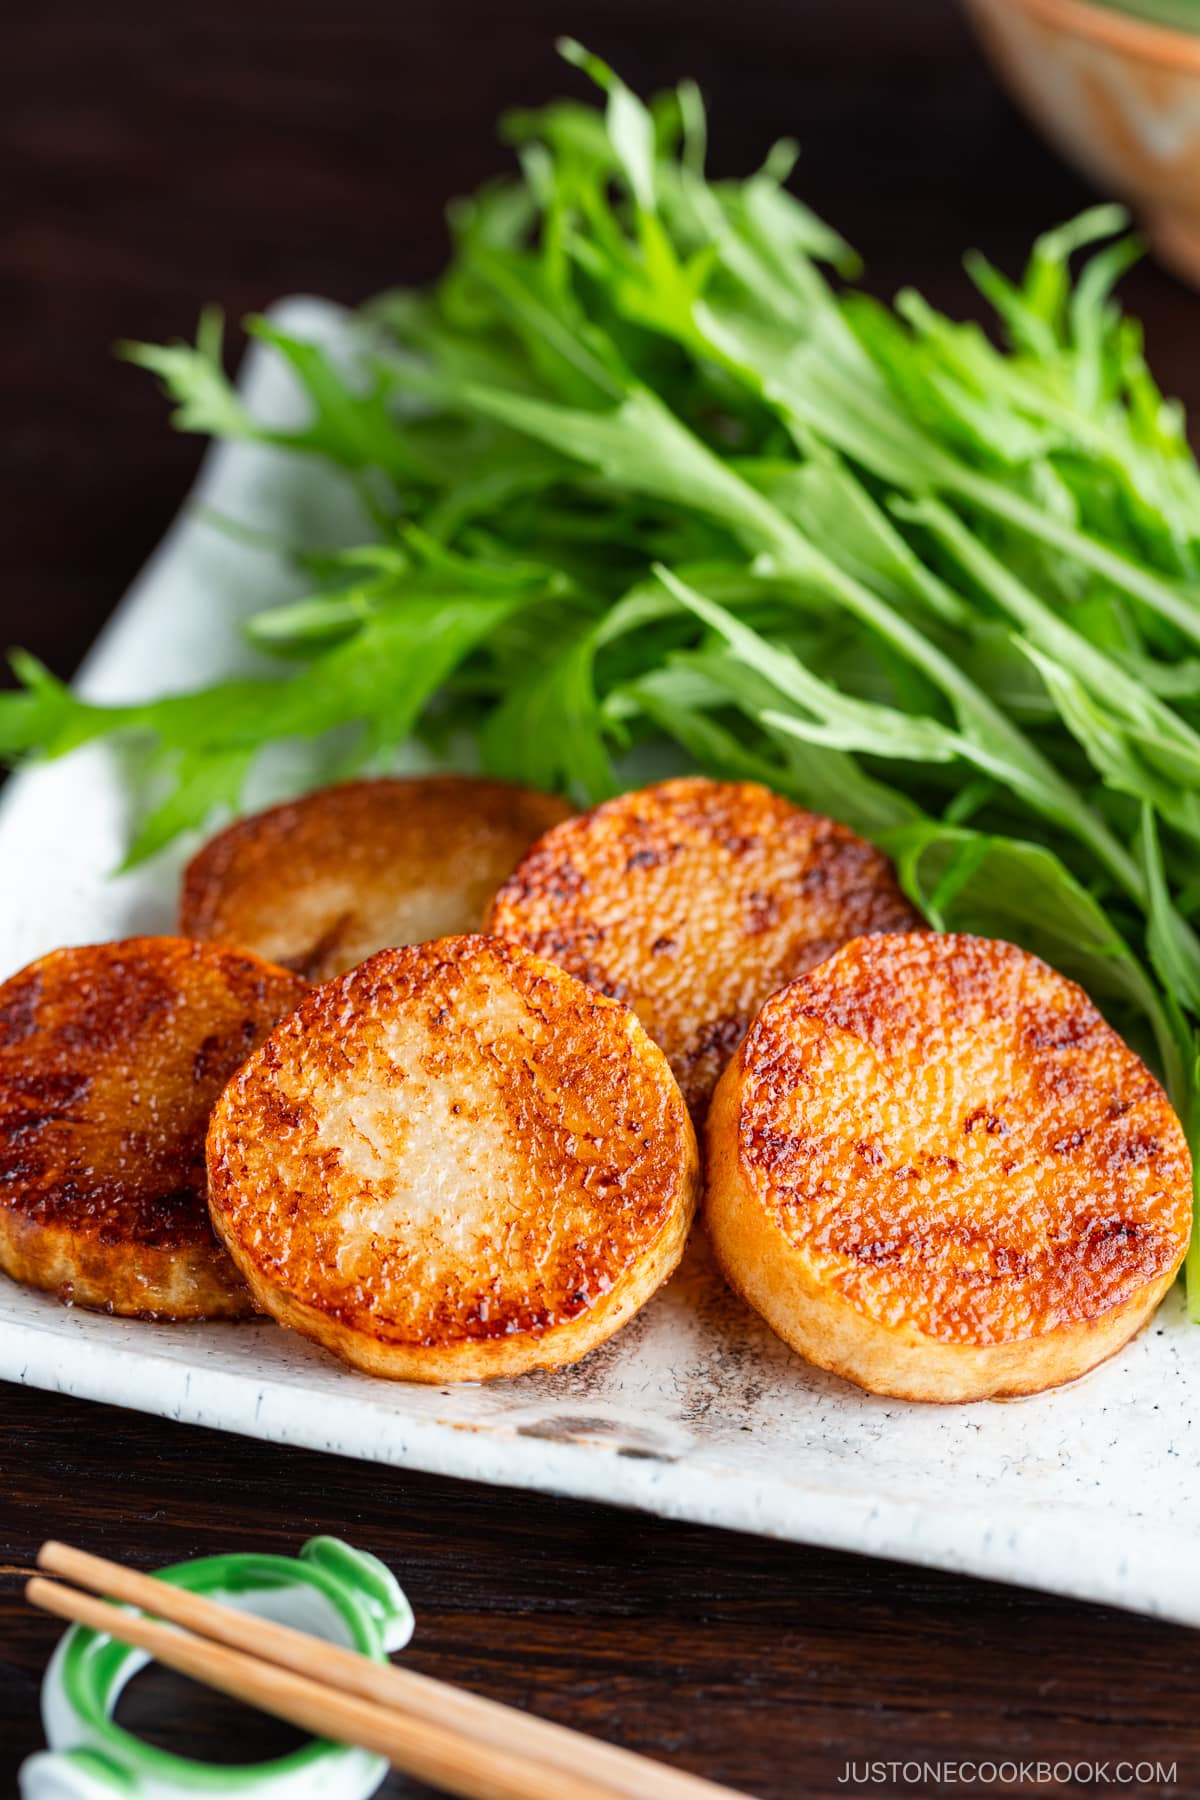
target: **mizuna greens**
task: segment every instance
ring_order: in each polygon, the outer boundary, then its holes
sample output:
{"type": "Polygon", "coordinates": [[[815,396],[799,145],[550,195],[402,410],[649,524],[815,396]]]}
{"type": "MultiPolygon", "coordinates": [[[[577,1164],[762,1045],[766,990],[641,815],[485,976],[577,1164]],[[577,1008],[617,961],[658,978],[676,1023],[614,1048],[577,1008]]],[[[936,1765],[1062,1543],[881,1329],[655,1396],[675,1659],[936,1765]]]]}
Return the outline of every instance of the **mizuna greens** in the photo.
{"type": "MultiPolygon", "coordinates": [[[[751,776],[848,823],[891,851],[909,894],[935,925],[1012,938],[1079,979],[1159,1068],[1197,1145],[1200,867],[1200,477],[1178,408],[1163,399],[1146,365],[1140,329],[1112,301],[1112,287],[1137,252],[1118,209],[1100,206],[1038,240],[1019,283],[974,256],[967,267],[996,313],[1005,348],[906,291],[888,309],[843,282],[857,267],[848,245],[786,191],[794,152],[781,144],[747,180],[709,182],[701,99],[689,83],[645,106],[599,61],[568,42],[563,50],[605,93],[603,110],[568,101],[504,120],[521,172],[452,209],[453,260],[435,290],[386,294],[358,316],[354,368],[256,318],[248,330],[289,362],[311,405],[305,426],[285,432],[250,418],[222,369],[220,320],[206,316],[194,345],[128,347],[172,397],[179,429],[271,443],[350,475],[374,524],[371,542],[303,559],[314,591],[249,621],[251,642],[281,661],[280,673],[126,707],[92,706],[18,652],[19,692],[0,696],[0,756],[59,755],[94,737],[136,733],[150,748],[161,791],[129,851],[133,862],[239,804],[252,764],[270,742],[328,735],[354,735],[353,764],[381,768],[413,733],[443,747],[468,735],[488,772],[595,801],[629,783],[629,757],[656,744],[715,776],[751,776]]],[[[1200,1237],[1188,1257],[1189,1306],[1200,1319],[1200,1237]]]]}

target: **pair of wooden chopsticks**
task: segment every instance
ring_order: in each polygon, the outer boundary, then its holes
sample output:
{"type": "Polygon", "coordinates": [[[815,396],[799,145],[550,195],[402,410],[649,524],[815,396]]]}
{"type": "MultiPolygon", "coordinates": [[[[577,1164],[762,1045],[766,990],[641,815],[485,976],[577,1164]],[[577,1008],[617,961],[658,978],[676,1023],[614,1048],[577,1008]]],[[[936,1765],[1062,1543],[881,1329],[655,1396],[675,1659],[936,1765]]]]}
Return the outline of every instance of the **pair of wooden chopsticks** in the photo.
{"type": "Polygon", "coordinates": [[[395,1766],[466,1800],[735,1800],[734,1791],[395,1665],[383,1664],[295,1629],[245,1613],[60,1543],[47,1542],[38,1554],[38,1567],[75,1584],[71,1588],[35,1575],[25,1590],[31,1604],[149,1652],[158,1662],[317,1735],[382,1754],[395,1766]],[[156,1617],[143,1617],[118,1610],[109,1600],[135,1606],[156,1617]]]}

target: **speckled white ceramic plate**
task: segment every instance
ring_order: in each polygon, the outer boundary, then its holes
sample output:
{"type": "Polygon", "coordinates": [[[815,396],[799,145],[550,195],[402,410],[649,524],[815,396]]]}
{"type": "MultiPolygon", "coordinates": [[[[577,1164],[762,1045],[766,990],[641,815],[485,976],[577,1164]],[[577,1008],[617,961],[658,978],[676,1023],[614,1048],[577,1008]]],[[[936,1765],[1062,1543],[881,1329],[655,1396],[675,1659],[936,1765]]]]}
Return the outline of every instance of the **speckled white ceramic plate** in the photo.
{"type": "MultiPolygon", "coordinates": [[[[1200,1407],[1200,1327],[1187,1326],[1176,1295],[1126,1353],[1072,1388],[1019,1403],[940,1409],[875,1399],[803,1365],[725,1290],[698,1247],[673,1282],[624,1332],[572,1371],[444,1391],[370,1381],[273,1325],[157,1326],[85,1314],[0,1281],[0,1377],[263,1438],[469,1478],[608,1500],[676,1517],[896,1557],[1060,1591],[1200,1624],[1200,1485],[1191,1417],[1200,1407]]],[[[54,946],[171,927],[179,861],[164,860],[131,878],[112,878],[125,838],[129,769],[97,747],[11,781],[0,806],[0,976],[54,946]]],[[[91,696],[128,700],[229,672],[237,617],[290,591],[273,557],[214,531],[191,508],[169,534],[88,661],[83,681],[91,696]]],[[[210,457],[195,497],[270,533],[349,529],[351,503],[318,470],[239,445],[210,457]]],[[[259,357],[246,375],[252,407],[278,413],[292,402],[281,370],[259,357]]],[[[296,329],[328,336],[343,329],[333,308],[296,300],[279,312],[296,329]]],[[[297,770],[276,765],[266,773],[261,798],[295,780],[297,770]]]]}

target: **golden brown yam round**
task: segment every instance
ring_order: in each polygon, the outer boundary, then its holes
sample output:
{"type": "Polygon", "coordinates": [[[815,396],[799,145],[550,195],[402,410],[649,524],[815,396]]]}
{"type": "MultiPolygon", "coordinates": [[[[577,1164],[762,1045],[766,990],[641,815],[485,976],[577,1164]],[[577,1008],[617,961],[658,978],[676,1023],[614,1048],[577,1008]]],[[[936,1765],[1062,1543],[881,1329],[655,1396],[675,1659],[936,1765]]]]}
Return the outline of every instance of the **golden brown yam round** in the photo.
{"type": "Polygon", "coordinates": [[[531,949],[633,1008],[666,1055],[696,1118],[702,1117],[716,1082],[764,998],[852,937],[868,932],[910,930],[922,923],[901,893],[888,859],[845,827],[802,810],[758,784],[719,782],[699,777],[674,780],[622,795],[556,827],[529,851],[497,895],[486,928],[531,949]]]}
{"type": "Polygon", "coordinates": [[[718,1261],[731,1283],[789,1344],[810,1360],[875,1392],[917,1400],[958,1401],[1030,1393],[1070,1380],[1119,1349],[1155,1309],[1183,1260],[1191,1224],[1191,1161],[1182,1128],[1159,1084],[1077,986],[1013,945],[968,936],[919,934],[858,939],[767,1001],[718,1087],[709,1116],[705,1219],[718,1261]]]}
{"type": "Polygon", "coordinates": [[[534,839],[571,813],[568,804],[558,798],[498,781],[451,776],[367,779],[324,788],[232,824],[198,851],[185,873],[179,923],[184,935],[248,948],[317,982],[346,970],[377,950],[479,929],[489,899],[534,839]]]}
{"type": "Polygon", "coordinates": [[[213,1221],[260,1304],[277,1318],[374,1375],[438,1383],[503,1376],[576,1361],[622,1326],[675,1269],[699,1196],[698,1154],[690,1119],[664,1059],[629,1011],[519,948],[479,935],[383,952],[312,992],[232,1080],[213,1114],[207,1148],[213,1221]]]}
{"type": "Polygon", "coordinates": [[[248,1291],[212,1231],[206,1204],[204,1145],[209,1113],[227,1078],[308,989],[298,977],[250,955],[164,936],[53,951],[0,985],[0,1267],[11,1277],[75,1303],[126,1315],[184,1319],[243,1316],[255,1310],[248,1291]]]}

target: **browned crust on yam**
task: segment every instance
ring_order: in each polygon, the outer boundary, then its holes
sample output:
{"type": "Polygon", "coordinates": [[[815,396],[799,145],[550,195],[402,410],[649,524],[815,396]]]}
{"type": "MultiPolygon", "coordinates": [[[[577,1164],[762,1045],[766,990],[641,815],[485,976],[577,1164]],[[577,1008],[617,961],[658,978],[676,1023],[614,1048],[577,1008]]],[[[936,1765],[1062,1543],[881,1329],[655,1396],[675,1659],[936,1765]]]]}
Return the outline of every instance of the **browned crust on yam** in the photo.
{"type": "Polygon", "coordinates": [[[1191,1161],[1184,1133],[1160,1085],[1076,985],[1013,945],[966,936],[921,934],[858,939],[767,1002],[717,1090],[709,1120],[705,1217],[716,1255],[731,1283],[807,1358],[874,1391],[916,1399],[959,1400],[1033,1392],[1077,1376],[1119,1348],[1153,1311],[1181,1265],[1192,1224],[1191,1161]]]}
{"type": "Polygon", "coordinates": [[[851,938],[866,933],[914,929],[922,923],[900,890],[889,860],[846,827],[799,809],[759,784],[722,782],[699,777],[677,779],[618,797],[556,827],[529,851],[497,895],[488,916],[488,929],[524,945],[633,1008],[666,1055],[696,1118],[702,1117],[717,1080],[764,998],[851,938]]]}
{"type": "Polygon", "coordinates": [[[574,1361],[616,1330],[666,1278],[679,1259],[699,1193],[698,1152],[686,1109],[665,1061],[630,1012],[518,947],[477,935],[383,952],[311,993],[232,1080],[213,1115],[208,1144],[210,1203],[215,1225],[261,1305],[273,1315],[375,1375],[436,1382],[485,1378],[574,1361]]]}
{"type": "Polygon", "coordinates": [[[535,838],[571,813],[568,804],[559,798],[503,782],[449,775],[367,779],[326,787],[232,824],[203,847],[185,870],[179,925],[185,936],[243,946],[318,982],[345,970],[381,948],[477,930],[491,896],[535,838]]]}
{"type": "Polygon", "coordinates": [[[205,1199],[204,1139],[211,1108],[229,1076],[308,988],[299,978],[254,956],[172,938],[135,938],[121,942],[59,950],[35,962],[0,986],[0,1267],[13,1278],[79,1304],[127,1315],[174,1318],[235,1317],[255,1311],[250,1296],[212,1230],[205,1199]]]}

